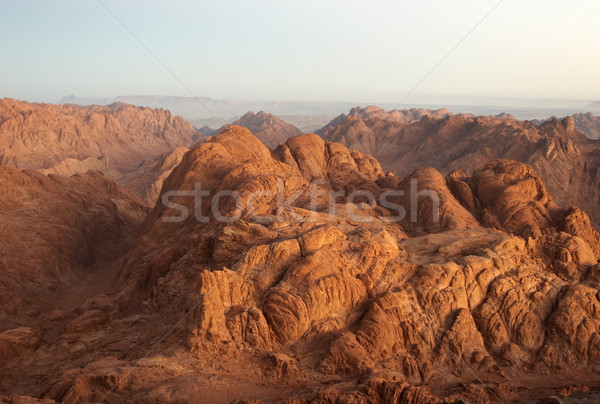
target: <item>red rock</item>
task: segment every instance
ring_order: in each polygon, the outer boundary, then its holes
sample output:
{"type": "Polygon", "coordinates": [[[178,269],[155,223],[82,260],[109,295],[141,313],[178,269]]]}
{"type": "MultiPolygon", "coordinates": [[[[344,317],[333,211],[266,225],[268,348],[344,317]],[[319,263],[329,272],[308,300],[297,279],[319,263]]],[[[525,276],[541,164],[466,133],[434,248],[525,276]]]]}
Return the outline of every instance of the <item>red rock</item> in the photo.
{"type": "MultiPolygon", "coordinates": [[[[526,394],[534,398],[547,397],[550,389],[585,383],[596,389],[600,331],[598,235],[583,211],[556,204],[541,177],[530,164],[497,159],[474,168],[472,176],[457,171],[445,178],[434,168],[419,169],[402,180],[385,175],[376,159],[312,135],[293,137],[272,152],[245,128],[231,125],[213,139],[190,150],[164,182],[161,192],[192,213],[195,205],[190,196],[168,194],[173,191],[190,191],[201,184],[204,221],[191,216],[179,221],[165,221],[182,211],[159,203],[146,218],[134,246],[109,266],[120,270],[114,289],[46,315],[41,327],[41,344],[30,354],[0,364],[0,387],[11,396],[24,394],[66,402],[98,401],[165,402],[266,402],[311,403],[352,402],[380,404],[391,402],[422,403],[467,400],[484,403],[517,401],[526,394]],[[434,191],[439,198],[439,221],[430,201],[416,198],[417,220],[389,221],[394,214],[377,201],[385,191],[409,190],[412,179],[418,180],[417,191],[434,191]],[[352,200],[347,192],[370,191],[376,200],[352,200]],[[216,196],[223,190],[237,191],[240,204],[216,196]],[[280,205],[277,194],[282,194],[288,203],[280,205]]],[[[82,192],[67,202],[86,219],[87,206],[105,200],[92,191],[107,187],[101,193],[121,209],[100,209],[101,224],[88,218],[97,241],[111,231],[129,234],[138,222],[124,219],[138,210],[126,193],[96,173],[68,179],[8,171],[14,179],[6,198],[19,201],[58,187],[49,180],[82,192]]],[[[50,232],[47,217],[73,223],[49,202],[35,207],[36,217],[13,206],[8,210],[19,222],[41,216],[36,229],[50,232]]],[[[30,260],[26,271],[52,279],[39,260],[30,260]]],[[[67,238],[56,244],[70,257],[80,246],[67,238]]],[[[24,248],[13,241],[20,260],[27,256],[24,248]]],[[[554,123],[556,130],[570,130],[567,123],[554,123]]],[[[77,242],[86,229],[75,231],[77,242]]],[[[8,268],[25,268],[12,262],[8,268]]]]}

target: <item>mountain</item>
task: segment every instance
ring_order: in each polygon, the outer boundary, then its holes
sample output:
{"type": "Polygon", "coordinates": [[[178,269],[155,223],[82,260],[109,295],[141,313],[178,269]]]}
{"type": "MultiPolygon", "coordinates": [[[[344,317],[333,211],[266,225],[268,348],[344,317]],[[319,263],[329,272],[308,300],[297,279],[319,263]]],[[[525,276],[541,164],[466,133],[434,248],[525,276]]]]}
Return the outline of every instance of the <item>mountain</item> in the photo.
{"type": "Polygon", "coordinates": [[[166,152],[177,146],[191,145],[197,132],[189,123],[165,110],[156,110],[125,104],[112,104],[108,106],[97,106],[83,107],[72,105],[33,104],[3,98],[0,102],[0,164],[17,168],[46,169],[68,158],[84,159],[90,157],[105,157],[110,159],[112,166],[120,172],[133,171],[144,158],[166,152]]]}
{"type": "MultiPolygon", "coordinates": [[[[376,100],[379,107],[389,109],[398,107],[398,102],[405,94],[357,93],[351,98],[353,102],[313,102],[309,101],[217,99],[208,97],[186,97],[151,95],[137,96],[121,96],[113,98],[90,98],[70,96],[62,98],[61,103],[74,103],[82,105],[98,104],[103,105],[120,102],[155,108],[163,108],[183,117],[198,127],[206,125],[217,128],[231,122],[248,111],[267,111],[295,125],[307,134],[321,127],[342,111],[346,111],[366,100],[376,100]],[[322,121],[326,115],[329,119],[322,121]]],[[[592,103],[588,100],[569,100],[518,98],[508,98],[431,94],[416,94],[412,93],[410,104],[402,104],[402,109],[415,107],[432,110],[440,108],[448,108],[455,113],[467,113],[477,115],[493,115],[508,113],[520,119],[543,119],[550,116],[564,116],[591,111],[595,113],[599,112],[600,102],[592,103]]],[[[348,99],[350,95],[346,94],[344,98],[348,99]]]]}
{"type": "Polygon", "coordinates": [[[495,159],[510,159],[530,164],[538,171],[550,190],[561,205],[574,205],[582,208],[590,214],[594,223],[600,226],[600,214],[596,208],[600,202],[600,143],[589,139],[575,128],[574,118],[570,117],[561,120],[553,119],[538,125],[505,117],[476,117],[468,115],[449,115],[442,118],[425,117],[418,121],[407,123],[398,122],[385,117],[375,117],[352,114],[347,117],[334,121],[319,132],[326,141],[339,142],[350,148],[373,155],[381,162],[384,169],[403,177],[424,166],[431,166],[445,174],[455,170],[463,170],[468,176],[484,164],[495,159]]]}
{"type": "Polygon", "coordinates": [[[231,124],[210,140],[189,150],[163,184],[160,200],[143,222],[136,243],[119,262],[115,288],[39,320],[40,324],[0,331],[0,390],[10,398],[24,395],[62,402],[122,402],[307,403],[373,403],[512,402],[598,387],[600,308],[597,296],[600,285],[600,237],[582,210],[557,204],[533,166],[508,159],[481,163],[470,175],[456,170],[444,176],[434,168],[419,168],[403,179],[385,171],[373,157],[312,135],[295,136],[271,151],[245,128],[231,124]],[[7,355],[7,346],[21,347],[7,355]]]}
{"type": "MultiPolygon", "coordinates": [[[[118,180],[121,175],[135,172],[143,161],[152,160],[180,146],[187,147],[202,140],[202,135],[189,123],[180,117],[174,116],[168,111],[118,103],[107,106],[90,106],[39,104],[22,102],[9,99],[0,99],[0,165],[16,168],[39,169],[47,173],[69,175],[90,170],[99,170],[118,180]]],[[[139,197],[144,197],[142,190],[135,189],[139,197]]]]}
{"type": "Polygon", "coordinates": [[[600,117],[590,112],[583,114],[582,113],[573,115],[575,126],[584,134],[591,139],[600,139],[600,117]]]}
{"type": "Polygon", "coordinates": [[[319,134],[323,134],[340,125],[347,120],[379,120],[387,122],[392,122],[400,124],[409,124],[420,120],[426,116],[434,118],[441,118],[450,115],[450,111],[446,109],[431,110],[414,108],[405,110],[394,110],[388,111],[376,106],[368,106],[365,108],[359,107],[355,107],[351,109],[348,115],[344,114],[339,115],[315,133],[319,134]]]}
{"type": "Polygon", "coordinates": [[[210,127],[206,125],[200,128],[199,131],[206,136],[213,136],[217,134],[218,134],[219,130],[217,129],[213,129],[210,127]]]}
{"type": "Polygon", "coordinates": [[[271,114],[261,111],[257,113],[249,112],[238,119],[232,125],[242,126],[247,128],[266,145],[270,148],[274,148],[285,142],[288,138],[302,134],[298,128],[286,122],[271,114]]]}
{"type": "Polygon", "coordinates": [[[434,110],[414,108],[403,110],[393,110],[387,111],[375,106],[368,106],[364,108],[358,107],[353,108],[347,116],[358,117],[362,119],[380,119],[393,122],[398,122],[406,124],[421,120],[423,117],[427,116],[433,118],[442,118],[450,114],[450,111],[446,109],[442,109],[434,110]]]}
{"type": "MultiPolygon", "coordinates": [[[[570,116],[574,119],[574,124],[576,128],[590,139],[595,140],[600,139],[600,118],[592,113],[588,112],[586,113],[577,113],[570,116]]],[[[530,120],[536,125],[541,125],[549,121],[559,119],[555,116],[548,118],[530,120]]]]}

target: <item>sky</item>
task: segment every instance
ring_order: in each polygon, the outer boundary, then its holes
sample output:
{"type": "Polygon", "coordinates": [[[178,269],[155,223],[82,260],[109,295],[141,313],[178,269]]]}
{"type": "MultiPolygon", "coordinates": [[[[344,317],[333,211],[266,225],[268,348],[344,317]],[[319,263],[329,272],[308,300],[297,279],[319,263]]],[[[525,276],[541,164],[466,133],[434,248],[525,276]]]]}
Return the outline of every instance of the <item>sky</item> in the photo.
{"type": "MultiPolygon", "coordinates": [[[[427,75],[496,4],[499,0],[373,0],[369,1],[287,0],[152,1],[132,0],[101,0],[123,25],[97,0],[1,0],[0,5],[0,96],[33,101],[58,102],[61,97],[72,94],[82,97],[113,97],[121,95],[173,95],[236,99],[269,99],[323,101],[349,101],[367,98],[390,102],[402,97],[427,75]],[[159,59],[159,63],[145,47],[159,59]]],[[[600,100],[600,0],[505,0],[415,89],[415,94],[467,95],[472,96],[600,100]]]]}

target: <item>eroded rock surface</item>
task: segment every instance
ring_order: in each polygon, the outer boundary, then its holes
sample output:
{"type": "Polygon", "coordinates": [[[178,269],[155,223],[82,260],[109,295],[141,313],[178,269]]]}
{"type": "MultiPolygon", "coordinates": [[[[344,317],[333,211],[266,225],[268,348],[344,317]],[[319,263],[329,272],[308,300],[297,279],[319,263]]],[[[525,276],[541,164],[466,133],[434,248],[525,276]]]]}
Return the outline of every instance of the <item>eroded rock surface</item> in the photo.
{"type": "Polygon", "coordinates": [[[361,403],[506,402],[547,397],[570,385],[583,385],[598,389],[597,373],[600,368],[599,236],[582,210],[558,205],[533,167],[511,160],[497,160],[479,166],[471,176],[457,171],[445,177],[433,168],[419,170],[403,179],[384,173],[376,159],[312,135],[297,136],[271,151],[243,127],[230,126],[210,141],[191,149],[164,182],[162,193],[169,205],[158,203],[143,223],[141,235],[119,268],[119,293],[89,298],[69,313],[54,313],[46,318],[47,324],[63,320],[64,329],[42,328],[39,348],[20,337],[22,348],[34,351],[22,367],[34,375],[20,378],[13,362],[4,365],[13,377],[3,387],[11,396],[28,395],[65,402],[97,401],[214,402],[361,403]],[[397,213],[379,198],[402,204],[408,215],[401,220],[391,220],[397,213]],[[36,375],[45,375],[45,387],[29,392],[36,375]],[[48,358],[63,358],[49,376],[48,358]],[[408,196],[414,181],[417,198],[408,196]],[[190,197],[199,184],[204,193],[190,197]]]}

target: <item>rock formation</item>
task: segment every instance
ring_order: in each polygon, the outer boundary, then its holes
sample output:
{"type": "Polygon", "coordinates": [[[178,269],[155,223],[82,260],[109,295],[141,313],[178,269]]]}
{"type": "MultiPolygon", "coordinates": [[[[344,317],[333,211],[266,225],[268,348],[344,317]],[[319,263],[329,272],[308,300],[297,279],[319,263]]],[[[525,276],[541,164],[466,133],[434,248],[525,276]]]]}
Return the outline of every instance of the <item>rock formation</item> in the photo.
{"type": "Polygon", "coordinates": [[[597,373],[600,369],[600,264],[600,237],[583,211],[555,203],[543,180],[532,166],[512,160],[495,160],[476,167],[470,175],[456,170],[445,177],[432,167],[418,170],[403,178],[384,173],[376,159],[314,135],[295,136],[271,151],[246,129],[232,124],[206,143],[189,150],[164,182],[158,203],[146,218],[138,240],[119,264],[116,292],[90,297],[68,312],[54,313],[38,323],[0,333],[0,352],[12,352],[0,366],[0,391],[11,397],[28,396],[61,402],[200,402],[375,403],[510,402],[600,388],[597,373]]]}

